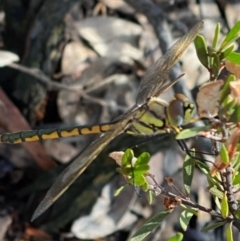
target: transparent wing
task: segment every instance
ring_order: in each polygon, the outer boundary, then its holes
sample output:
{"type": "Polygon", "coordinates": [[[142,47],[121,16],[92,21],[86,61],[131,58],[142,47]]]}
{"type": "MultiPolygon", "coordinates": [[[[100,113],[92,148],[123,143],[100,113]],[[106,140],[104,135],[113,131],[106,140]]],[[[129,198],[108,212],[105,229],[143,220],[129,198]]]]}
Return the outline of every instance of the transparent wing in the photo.
{"type": "Polygon", "coordinates": [[[164,55],[159,58],[157,62],[155,62],[153,66],[147,70],[141,82],[136,102],[138,106],[145,103],[149,97],[154,97],[159,95],[163,92],[168,88],[174,84],[172,83],[166,86],[163,86],[164,82],[168,76],[170,71],[186,49],[194,39],[199,32],[203,26],[203,22],[201,21],[194,26],[188,33],[180,38],[164,55]]]}
{"type": "MultiPolygon", "coordinates": [[[[118,122],[113,125],[110,132],[103,135],[82,152],[72,164],[66,168],[53,185],[47,193],[45,197],[35,211],[33,215],[32,220],[36,219],[40,215],[54,203],[67,189],[83,172],[93,161],[98,155],[106,146],[113,139],[124,130],[125,127],[134,115],[138,108],[135,106],[129,111],[121,117],[123,119],[117,118],[118,122]]],[[[136,103],[139,105],[145,103],[148,97],[156,96],[174,84],[172,83],[163,86],[164,81],[167,77],[170,70],[177,61],[188,46],[203,26],[203,22],[200,22],[192,28],[189,33],[181,38],[169,49],[167,53],[160,58],[146,73],[141,83],[136,103]]]]}
{"type": "Polygon", "coordinates": [[[125,119],[116,123],[113,127],[112,131],[104,134],[94,142],[87,148],[74,160],[72,164],[67,167],[60,175],[56,181],[53,185],[49,190],[46,195],[35,211],[32,217],[32,221],[42,214],[46,210],[65,192],[68,188],[84,171],[93,161],[112,139],[114,139],[117,135],[121,133],[131,118],[133,112],[129,112],[129,113],[125,115],[125,119]]]}

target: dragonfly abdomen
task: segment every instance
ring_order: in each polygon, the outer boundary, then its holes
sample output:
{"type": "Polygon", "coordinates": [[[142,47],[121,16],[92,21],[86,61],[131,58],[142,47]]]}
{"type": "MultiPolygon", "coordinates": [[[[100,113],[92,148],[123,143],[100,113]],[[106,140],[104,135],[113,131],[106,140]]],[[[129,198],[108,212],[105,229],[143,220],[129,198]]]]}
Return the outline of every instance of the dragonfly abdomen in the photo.
{"type": "Polygon", "coordinates": [[[0,135],[0,143],[17,144],[17,143],[28,142],[37,141],[42,140],[59,138],[64,137],[69,137],[81,135],[102,133],[110,130],[112,126],[111,124],[101,124],[97,125],[89,126],[84,126],[66,127],[60,128],[46,129],[23,131],[12,133],[8,133],[0,135]]]}

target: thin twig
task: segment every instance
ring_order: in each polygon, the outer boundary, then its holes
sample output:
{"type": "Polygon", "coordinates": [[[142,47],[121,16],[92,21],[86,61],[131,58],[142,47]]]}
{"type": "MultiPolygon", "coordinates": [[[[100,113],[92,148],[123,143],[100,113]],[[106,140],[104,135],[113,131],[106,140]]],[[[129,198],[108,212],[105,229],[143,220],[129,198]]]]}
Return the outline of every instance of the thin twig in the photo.
{"type": "MultiPolygon", "coordinates": [[[[148,173],[148,176],[151,177],[151,178],[157,187],[159,187],[159,195],[164,196],[181,200],[181,203],[187,206],[189,206],[202,211],[208,213],[213,216],[217,218],[223,219],[220,213],[210,208],[205,207],[193,202],[189,199],[187,198],[181,197],[170,192],[165,188],[163,188],[160,186],[159,185],[152,174],[148,173]]],[[[233,220],[230,218],[231,221],[235,221],[233,220]]],[[[154,190],[155,189],[151,190],[154,191],[154,190]]]]}
{"type": "MultiPolygon", "coordinates": [[[[57,90],[55,91],[64,90],[73,91],[77,92],[83,97],[91,102],[97,103],[103,106],[108,106],[112,107],[114,105],[112,104],[107,102],[99,98],[94,97],[89,95],[89,93],[90,93],[96,89],[96,87],[94,87],[88,90],[84,91],[82,85],[76,84],[78,85],[67,85],[60,83],[58,83],[52,80],[47,76],[39,69],[26,67],[22,65],[14,63],[7,65],[12,68],[20,71],[24,73],[28,74],[32,76],[43,83],[47,86],[48,90],[57,90]]],[[[105,79],[104,83],[103,83],[99,86],[102,86],[108,84],[117,78],[115,77],[117,76],[109,76],[111,77],[105,79]]],[[[127,107],[115,105],[114,108],[120,110],[125,111],[127,107]]]]}
{"type": "Polygon", "coordinates": [[[238,208],[238,203],[236,199],[235,198],[233,188],[232,182],[233,178],[232,173],[233,172],[232,167],[227,167],[225,170],[225,172],[220,172],[220,173],[222,180],[222,184],[224,188],[224,191],[226,191],[226,193],[228,200],[230,210],[232,215],[235,216],[235,212],[238,208]]]}

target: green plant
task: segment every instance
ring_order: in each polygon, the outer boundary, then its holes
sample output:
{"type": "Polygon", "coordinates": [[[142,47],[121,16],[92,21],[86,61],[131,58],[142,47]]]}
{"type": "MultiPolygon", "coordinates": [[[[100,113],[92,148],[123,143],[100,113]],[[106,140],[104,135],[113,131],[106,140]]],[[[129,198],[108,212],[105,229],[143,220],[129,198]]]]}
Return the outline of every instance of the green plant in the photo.
{"type": "MultiPolygon", "coordinates": [[[[186,193],[180,193],[177,189],[175,194],[158,185],[153,176],[149,171],[148,160],[149,162],[149,155],[144,153],[137,158],[135,158],[132,150],[128,150],[117,158],[120,166],[119,171],[125,178],[128,184],[134,185],[149,193],[150,201],[153,195],[163,197],[164,203],[166,209],[152,218],[140,228],[131,240],[136,241],[142,240],[172,212],[176,206],[181,206],[183,210],[180,216],[180,223],[183,230],[187,229],[189,222],[193,215],[198,215],[199,212],[206,212],[216,219],[202,229],[202,233],[224,225],[225,227],[226,240],[230,241],[233,240],[232,229],[234,227],[240,231],[240,212],[239,201],[235,194],[239,192],[240,184],[240,154],[239,150],[240,144],[240,53],[234,51],[234,43],[240,36],[240,21],[232,28],[221,42],[219,38],[220,28],[220,24],[217,24],[215,32],[211,46],[207,46],[204,36],[198,35],[195,40],[195,46],[199,60],[209,73],[209,80],[199,90],[197,101],[199,118],[191,121],[203,120],[204,125],[182,130],[176,135],[176,139],[183,141],[188,138],[193,138],[197,136],[202,136],[211,140],[212,146],[216,154],[215,163],[206,162],[195,157],[193,150],[187,152],[192,155],[186,157],[183,164],[183,182],[186,193]],[[217,210],[204,207],[190,200],[191,186],[195,168],[198,168],[206,177],[208,181],[208,190],[216,204],[217,210]],[[219,79],[219,75],[225,67],[230,73],[225,78],[219,79]],[[149,184],[146,177],[152,179],[154,185],[149,184]],[[219,150],[216,146],[220,146],[219,150]]],[[[171,177],[167,179],[168,185],[174,188],[174,179],[171,177]]],[[[168,240],[182,240],[182,235],[177,234],[168,240]]],[[[122,186],[117,192],[118,195],[123,188],[122,186]]]]}

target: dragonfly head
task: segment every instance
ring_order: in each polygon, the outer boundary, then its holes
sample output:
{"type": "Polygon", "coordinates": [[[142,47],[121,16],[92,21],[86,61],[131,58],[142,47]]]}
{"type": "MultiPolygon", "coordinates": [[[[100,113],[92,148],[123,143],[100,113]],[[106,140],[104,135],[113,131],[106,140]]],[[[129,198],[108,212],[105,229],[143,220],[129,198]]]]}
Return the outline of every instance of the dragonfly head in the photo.
{"type": "Polygon", "coordinates": [[[195,104],[189,101],[189,100],[185,95],[181,94],[175,94],[175,98],[170,102],[167,108],[167,117],[170,125],[175,126],[180,126],[189,123],[193,116],[195,108],[195,104]]]}

